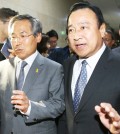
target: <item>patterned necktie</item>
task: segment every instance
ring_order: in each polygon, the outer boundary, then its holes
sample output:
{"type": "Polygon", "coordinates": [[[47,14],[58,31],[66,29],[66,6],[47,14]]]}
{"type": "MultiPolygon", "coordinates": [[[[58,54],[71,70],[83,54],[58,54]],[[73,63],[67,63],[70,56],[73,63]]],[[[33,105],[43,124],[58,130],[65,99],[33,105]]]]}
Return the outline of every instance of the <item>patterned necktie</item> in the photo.
{"type": "Polygon", "coordinates": [[[19,75],[17,82],[17,89],[20,90],[22,89],[24,80],[24,67],[28,64],[24,61],[22,61],[21,67],[19,75]]]}
{"type": "Polygon", "coordinates": [[[83,92],[87,82],[87,72],[86,67],[87,63],[85,59],[83,62],[82,60],[82,64],[81,71],[77,80],[75,87],[74,97],[73,102],[74,112],[76,113],[81,99],[83,92]]]}

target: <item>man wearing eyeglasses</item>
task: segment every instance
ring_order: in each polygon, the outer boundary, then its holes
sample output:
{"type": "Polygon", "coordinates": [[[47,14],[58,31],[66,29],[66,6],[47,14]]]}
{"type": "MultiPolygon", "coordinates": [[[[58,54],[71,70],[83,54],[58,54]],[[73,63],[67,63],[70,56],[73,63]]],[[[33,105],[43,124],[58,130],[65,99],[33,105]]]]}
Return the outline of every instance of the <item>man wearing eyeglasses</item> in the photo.
{"type": "Polygon", "coordinates": [[[2,54],[0,52],[0,61],[5,59],[5,57],[8,58],[10,54],[8,51],[9,48],[11,48],[11,46],[10,42],[8,38],[8,26],[10,19],[16,15],[18,15],[18,12],[15,11],[9,8],[0,8],[0,43],[1,43],[0,47],[2,54]]]}
{"type": "Polygon", "coordinates": [[[42,27],[40,22],[36,19],[29,15],[18,15],[13,18],[10,22],[9,29],[9,35],[12,46],[12,48],[15,52],[16,57],[1,62],[0,65],[0,103],[1,109],[0,107],[1,115],[1,134],[11,134],[9,133],[18,134],[56,134],[55,118],[61,114],[64,110],[63,83],[63,71],[61,65],[50,60],[44,57],[38,53],[37,48],[37,43],[41,41],[42,35],[41,36],[42,31],[42,27]]]}

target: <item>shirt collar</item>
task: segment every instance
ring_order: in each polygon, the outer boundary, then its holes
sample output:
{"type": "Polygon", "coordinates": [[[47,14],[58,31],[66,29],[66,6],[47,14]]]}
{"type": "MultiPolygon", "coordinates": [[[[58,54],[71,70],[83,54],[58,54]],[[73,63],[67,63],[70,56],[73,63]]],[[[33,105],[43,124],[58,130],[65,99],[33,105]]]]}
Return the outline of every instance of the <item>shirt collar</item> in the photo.
{"type": "MultiPolygon", "coordinates": [[[[36,53],[34,53],[24,60],[25,61],[26,61],[29,66],[31,66],[36,57],[38,53],[37,49],[35,52],[36,53]]],[[[17,57],[18,58],[18,62],[22,63],[20,62],[24,61],[22,60],[21,59],[17,57]]]]}
{"type": "Polygon", "coordinates": [[[88,66],[93,67],[95,67],[97,63],[104,51],[106,47],[104,43],[103,43],[102,47],[96,52],[98,53],[96,53],[92,56],[86,59],[79,59],[79,61],[80,65],[82,61],[85,60],[87,61],[88,65],[88,66]]]}
{"type": "Polygon", "coordinates": [[[87,62],[90,67],[94,66],[95,67],[100,58],[104,51],[106,47],[104,43],[103,43],[102,47],[99,49],[97,53],[87,59],[87,62]]]}

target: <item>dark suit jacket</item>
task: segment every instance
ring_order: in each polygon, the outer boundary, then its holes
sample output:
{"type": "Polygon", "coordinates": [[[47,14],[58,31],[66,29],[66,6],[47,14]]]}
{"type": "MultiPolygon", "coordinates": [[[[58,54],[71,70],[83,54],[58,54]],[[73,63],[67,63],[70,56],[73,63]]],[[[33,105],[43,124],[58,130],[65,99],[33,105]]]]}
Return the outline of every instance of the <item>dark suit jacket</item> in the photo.
{"type": "Polygon", "coordinates": [[[118,54],[120,54],[120,46],[118,47],[117,47],[111,50],[115,53],[118,54]]]}
{"type": "MultiPolygon", "coordinates": [[[[0,52],[0,61],[5,60],[6,59],[2,53],[1,52],[1,51],[0,52]]],[[[2,45],[0,42],[0,51],[3,46],[3,43],[2,45]]]]}
{"type": "Polygon", "coordinates": [[[55,61],[61,64],[63,64],[64,60],[70,57],[70,53],[69,48],[70,47],[66,46],[63,48],[56,48],[49,54],[48,58],[50,58],[50,59],[55,61]]]}
{"type": "Polygon", "coordinates": [[[1,62],[0,63],[0,102],[1,124],[1,129],[0,134],[11,134],[11,130],[15,134],[56,134],[56,130],[55,119],[58,116],[63,112],[64,108],[64,98],[63,77],[63,70],[61,65],[44,57],[39,54],[38,54],[31,67],[28,73],[24,83],[23,90],[31,101],[31,110],[30,114],[28,118],[24,115],[23,115],[19,112],[16,117],[13,112],[13,106],[11,103],[11,99],[12,91],[17,88],[16,87],[15,79],[16,75],[15,73],[17,61],[17,59],[8,59],[1,62]]]}
{"type": "Polygon", "coordinates": [[[4,56],[4,57],[8,58],[10,54],[10,51],[9,53],[8,49],[12,49],[12,47],[9,39],[6,39],[2,47],[3,48],[0,48],[1,51],[4,56]]]}
{"type": "MultiPolygon", "coordinates": [[[[64,65],[65,83],[65,94],[66,110],[68,131],[69,132],[65,134],[105,134],[109,133],[107,129],[103,126],[99,119],[99,117],[95,111],[94,109],[95,105],[99,105],[102,102],[106,102],[111,103],[116,110],[120,113],[120,57],[115,55],[108,47],[102,55],[95,68],[91,77],[88,82],[83,94],[78,110],[78,111],[75,115],[73,111],[73,106],[71,90],[71,84],[73,69],[74,64],[77,59],[78,58],[72,58],[67,61],[64,65]]],[[[60,129],[65,131],[66,127],[65,127],[64,127],[60,129]]]]}

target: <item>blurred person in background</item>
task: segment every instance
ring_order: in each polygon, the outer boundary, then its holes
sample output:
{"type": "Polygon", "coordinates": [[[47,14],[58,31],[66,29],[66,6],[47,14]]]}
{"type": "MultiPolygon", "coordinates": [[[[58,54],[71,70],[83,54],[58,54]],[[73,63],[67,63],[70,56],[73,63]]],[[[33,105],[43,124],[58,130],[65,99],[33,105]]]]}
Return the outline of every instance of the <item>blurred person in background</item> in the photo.
{"type": "Polygon", "coordinates": [[[0,9],[0,43],[1,43],[0,47],[2,54],[0,52],[0,60],[2,60],[6,58],[8,58],[8,57],[10,53],[9,54],[8,49],[11,49],[11,44],[8,38],[8,27],[10,19],[15,16],[18,15],[18,12],[15,11],[9,8],[3,8],[5,7],[1,8],[0,9]]]}
{"type": "Polygon", "coordinates": [[[49,36],[43,33],[42,34],[42,38],[40,42],[38,43],[37,48],[38,52],[44,56],[44,57],[48,57],[49,56],[48,52],[50,48],[49,37],[49,36]]]}
{"type": "Polygon", "coordinates": [[[49,54],[53,52],[52,51],[56,48],[58,48],[57,44],[58,38],[59,40],[58,33],[53,29],[49,31],[45,34],[49,36],[50,47],[49,54]]]}
{"type": "Polygon", "coordinates": [[[106,29],[105,34],[103,38],[104,43],[111,48],[111,49],[116,47],[115,42],[115,37],[114,32],[110,29],[106,29]]]}
{"type": "Polygon", "coordinates": [[[47,58],[51,58],[50,59],[55,61],[61,64],[63,64],[64,60],[65,60],[74,55],[74,53],[70,47],[69,46],[69,41],[67,36],[65,40],[66,40],[66,42],[67,45],[66,46],[62,48],[58,48],[54,49],[52,53],[48,55],[50,56],[47,58]]]}
{"type": "MultiPolygon", "coordinates": [[[[117,48],[113,49],[113,52],[114,52],[120,55],[120,44],[119,45],[117,48]]],[[[118,34],[119,34],[119,37],[120,37],[120,25],[119,25],[118,34]]],[[[119,40],[119,43],[120,43],[120,40],[119,40]]],[[[120,38],[119,39],[120,39],[120,38]]]]}

